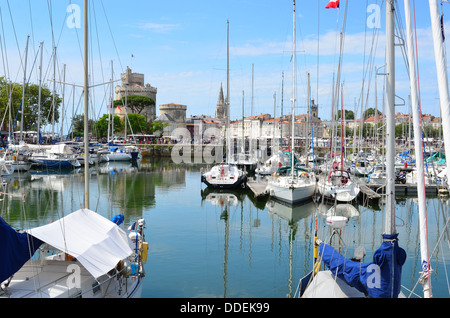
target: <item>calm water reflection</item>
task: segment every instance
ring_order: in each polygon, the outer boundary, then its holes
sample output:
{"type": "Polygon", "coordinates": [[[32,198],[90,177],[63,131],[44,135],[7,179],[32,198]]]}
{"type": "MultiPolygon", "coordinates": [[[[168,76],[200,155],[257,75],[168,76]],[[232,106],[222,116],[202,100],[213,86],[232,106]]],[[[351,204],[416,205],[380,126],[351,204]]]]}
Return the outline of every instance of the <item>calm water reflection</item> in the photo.
{"type": "MultiPolygon", "coordinates": [[[[314,219],[317,214],[319,236],[326,242],[331,235],[331,230],[325,224],[325,218],[331,206],[309,202],[292,207],[273,201],[256,201],[248,191],[228,192],[216,192],[205,189],[200,180],[201,165],[177,165],[168,160],[143,160],[137,163],[110,163],[90,168],[90,208],[109,218],[119,213],[126,215],[124,227],[143,215],[147,222],[146,237],[150,244],[143,297],[155,298],[234,297],[282,298],[293,295],[296,291],[298,280],[310,271],[313,260],[313,247],[311,241],[314,234],[314,219]]],[[[14,227],[24,229],[48,223],[82,207],[84,200],[84,182],[83,169],[63,173],[33,171],[29,174],[14,175],[7,180],[7,194],[1,202],[1,215],[14,227]]],[[[338,213],[347,213],[350,219],[349,223],[342,232],[342,249],[349,257],[358,246],[363,246],[367,254],[365,261],[370,261],[373,252],[380,244],[383,225],[384,207],[359,205],[340,207],[338,213]]],[[[417,201],[412,197],[398,197],[396,208],[400,245],[409,253],[403,272],[402,284],[410,290],[414,287],[419,276],[420,267],[417,201]]],[[[435,272],[432,283],[434,297],[449,297],[447,285],[447,272],[450,268],[446,260],[450,260],[448,234],[442,230],[448,217],[447,199],[428,198],[428,209],[430,238],[429,247],[433,250],[439,237],[443,237],[432,262],[435,272]]],[[[421,296],[421,286],[415,290],[421,296]]]]}

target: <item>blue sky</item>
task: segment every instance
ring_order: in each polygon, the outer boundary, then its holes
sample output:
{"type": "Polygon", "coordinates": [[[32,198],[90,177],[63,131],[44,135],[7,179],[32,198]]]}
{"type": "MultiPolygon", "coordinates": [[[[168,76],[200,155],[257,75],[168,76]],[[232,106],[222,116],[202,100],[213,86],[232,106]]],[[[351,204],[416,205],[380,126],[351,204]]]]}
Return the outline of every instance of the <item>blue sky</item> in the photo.
{"type": "MultiPolygon", "coordinates": [[[[242,117],[243,91],[245,115],[250,115],[252,91],[252,64],[254,68],[253,114],[268,113],[273,114],[276,93],[276,116],[280,115],[281,103],[285,114],[291,112],[292,80],[292,0],[246,0],[142,1],[96,0],[91,2],[91,68],[91,83],[95,84],[110,80],[112,59],[116,80],[128,65],[136,72],[145,74],[145,82],[157,87],[157,106],[172,102],[188,105],[187,115],[214,115],[221,83],[226,86],[226,41],[227,19],[230,24],[230,81],[231,119],[242,117]],[[282,93],[282,75],[284,71],[284,88],[282,93]]],[[[61,81],[62,67],[66,63],[66,81],[79,84],[83,81],[81,52],[83,29],[69,27],[66,22],[72,12],[66,13],[69,4],[78,6],[83,11],[83,0],[3,0],[0,4],[2,20],[2,55],[4,63],[0,64],[0,72],[16,82],[24,80],[19,56],[23,56],[27,35],[30,35],[30,42],[27,72],[34,84],[38,81],[37,67],[31,68],[42,40],[44,44],[44,72],[48,86],[53,75],[51,57],[53,42],[57,45],[57,76],[61,81]],[[6,53],[8,68],[4,68],[6,53]]],[[[324,9],[329,0],[311,1],[297,1],[297,24],[296,113],[306,113],[307,89],[307,72],[311,79],[311,95],[319,104],[319,116],[323,119],[331,119],[331,95],[333,75],[337,70],[339,31],[342,25],[345,0],[341,0],[341,10],[324,9]]],[[[384,65],[385,17],[384,13],[385,3],[380,0],[349,0],[341,78],[344,83],[344,102],[347,109],[360,111],[363,76],[373,42],[376,48],[373,67],[384,65]],[[374,11],[366,11],[370,5],[381,8],[381,28],[367,28],[367,19],[374,11]]],[[[439,103],[428,0],[416,0],[416,13],[422,105],[423,112],[439,116],[439,103]]],[[[406,100],[408,106],[409,84],[402,53],[397,49],[397,95],[406,100]]],[[[93,91],[93,119],[106,112],[106,101],[109,97],[109,87],[99,86],[93,91]]],[[[375,107],[375,79],[373,75],[364,79],[363,107],[375,107]]],[[[377,76],[378,104],[381,109],[383,77],[377,76]]],[[[72,88],[65,87],[67,107],[72,108],[72,88]]],[[[443,4],[447,32],[450,13],[450,4],[443,4]]],[[[404,27],[403,0],[398,0],[399,17],[404,27]]],[[[397,106],[397,111],[407,113],[407,106],[397,106]]],[[[77,89],[75,108],[82,90],[77,89]]],[[[57,90],[61,93],[63,88],[58,84],[57,90]]]]}

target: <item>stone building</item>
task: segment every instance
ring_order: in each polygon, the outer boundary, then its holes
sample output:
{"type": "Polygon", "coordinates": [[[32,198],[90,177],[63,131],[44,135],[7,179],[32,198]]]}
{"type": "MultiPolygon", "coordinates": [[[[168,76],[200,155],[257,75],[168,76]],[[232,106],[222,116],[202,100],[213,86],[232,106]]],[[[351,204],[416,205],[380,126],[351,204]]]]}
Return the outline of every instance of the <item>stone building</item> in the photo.
{"type": "MultiPolygon", "coordinates": [[[[138,73],[132,73],[132,71],[128,66],[126,70],[121,76],[122,85],[115,87],[116,100],[124,99],[123,100],[125,104],[125,96],[135,95],[144,96],[152,98],[155,102],[155,104],[150,107],[146,107],[138,113],[146,117],[147,121],[152,121],[156,118],[156,99],[157,89],[149,84],[144,84],[144,74],[138,73]]],[[[122,117],[125,116],[125,107],[116,108],[116,114],[122,117]]],[[[131,108],[127,107],[126,110],[127,114],[135,112],[131,108]]]]}

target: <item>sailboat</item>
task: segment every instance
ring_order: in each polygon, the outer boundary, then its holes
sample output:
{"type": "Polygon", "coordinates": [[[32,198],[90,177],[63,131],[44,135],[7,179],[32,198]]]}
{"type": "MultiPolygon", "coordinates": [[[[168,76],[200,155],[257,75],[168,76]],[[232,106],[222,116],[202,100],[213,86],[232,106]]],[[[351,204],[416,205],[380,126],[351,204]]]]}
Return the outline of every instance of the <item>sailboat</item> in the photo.
{"type": "Polygon", "coordinates": [[[241,169],[250,173],[255,172],[256,166],[257,168],[258,161],[255,155],[249,151],[245,151],[244,122],[244,92],[243,90],[242,111],[242,137],[240,141],[241,145],[240,152],[235,153],[231,156],[230,160],[230,164],[237,165],[241,169]]]}
{"type": "MultiPolygon", "coordinates": [[[[143,265],[147,259],[148,245],[144,238],[145,219],[139,219],[128,228],[130,235],[118,226],[124,221],[124,215],[116,215],[110,220],[89,209],[89,171],[85,168],[85,207],[49,224],[19,232],[14,229],[0,217],[0,237],[2,244],[0,251],[0,297],[12,298],[123,298],[140,297],[145,270],[143,265]]],[[[84,59],[84,117],[84,133],[88,136],[88,52],[88,1],[84,0],[84,59]]],[[[85,137],[85,149],[89,148],[89,140],[85,137]]],[[[85,161],[88,162],[89,152],[85,150],[85,161]]]]}
{"type": "MultiPolygon", "coordinates": [[[[271,175],[277,172],[278,169],[282,167],[291,167],[291,151],[280,150],[274,154],[269,158],[268,158],[264,164],[255,169],[255,173],[261,175],[271,175]]],[[[294,153],[294,167],[299,161],[294,153]]]]}
{"type": "Polygon", "coordinates": [[[283,176],[279,176],[277,175],[272,177],[268,180],[267,189],[271,197],[292,204],[310,199],[311,199],[316,190],[316,182],[315,175],[307,170],[294,167],[294,153],[295,145],[294,141],[295,131],[295,58],[296,51],[295,50],[296,43],[295,34],[295,29],[296,25],[295,21],[295,0],[293,2],[293,50],[292,63],[293,67],[292,88],[292,106],[291,127],[292,131],[291,136],[291,167],[287,175],[283,176]]]}
{"type": "Polygon", "coordinates": [[[39,146],[39,148],[33,151],[29,159],[33,163],[40,165],[44,168],[77,168],[81,166],[80,162],[76,158],[74,153],[70,147],[64,143],[57,143],[59,144],[52,145],[48,147],[46,146],[39,146]]]}
{"type": "Polygon", "coordinates": [[[391,298],[401,297],[401,279],[402,267],[406,260],[406,251],[399,246],[395,223],[395,186],[394,182],[395,146],[395,72],[394,27],[394,0],[386,0],[386,60],[387,110],[386,114],[387,124],[387,138],[386,169],[388,182],[386,188],[385,232],[382,236],[383,240],[380,247],[374,252],[372,261],[363,263],[362,260],[351,260],[343,256],[330,245],[323,242],[317,238],[317,225],[315,230],[314,249],[315,261],[313,270],[300,280],[298,288],[298,297],[356,297],[391,298]],[[319,270],[322,261],[329,270],[319,270]]]}
{"type": "Polygon", "coordinates": [[[247,176],[245,172],[238,168],[238,166],[230,163],[230,128],[229,130],[230,122],[230,114],[229,89],[230,91],[229,82],[229,23],[227,20],[227,91],[226,104],[227,108],[226,113],[226,162],[222,162],[219,164],[215,165],[208,171],[201,175],[201,181],[209,187],[220,189],[230,189],[245,188],[247,180],[247,176]]]}
{"type": "Polygon", "coordinates": [[[326,198],[337,200],[341,202],[347,202],[351,201],[357,197],[360,191],[360,188],[357,182],[352,177],[351,173],[347,170],[344,169],[344,155],[343,150],[344,146],[343,125],[343,93],[341,89],[341,147],[340,162],[336,161],[334,166],[327,176],[320,177],[318,181],[318,192],[326,198]]]}

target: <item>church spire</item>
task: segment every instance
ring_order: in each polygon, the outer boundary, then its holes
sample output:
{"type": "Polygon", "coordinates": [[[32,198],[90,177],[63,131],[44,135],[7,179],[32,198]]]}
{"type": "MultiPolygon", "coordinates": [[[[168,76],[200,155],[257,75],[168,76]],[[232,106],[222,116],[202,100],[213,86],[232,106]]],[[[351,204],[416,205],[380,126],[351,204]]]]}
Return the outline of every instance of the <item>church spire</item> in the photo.
{"type": "Polygon", "coordinates": [[[223,91],[222,82],[221,84],[218,101],[217,103],[216,114],[215,113],[216,120],[223,121],[227,120],[226,119],[226,112],[224,95],[223,91]]]}

